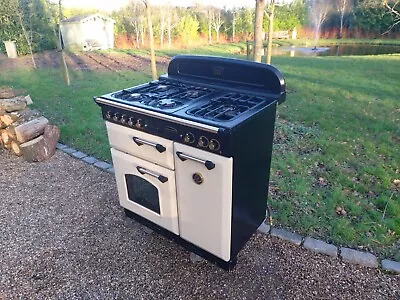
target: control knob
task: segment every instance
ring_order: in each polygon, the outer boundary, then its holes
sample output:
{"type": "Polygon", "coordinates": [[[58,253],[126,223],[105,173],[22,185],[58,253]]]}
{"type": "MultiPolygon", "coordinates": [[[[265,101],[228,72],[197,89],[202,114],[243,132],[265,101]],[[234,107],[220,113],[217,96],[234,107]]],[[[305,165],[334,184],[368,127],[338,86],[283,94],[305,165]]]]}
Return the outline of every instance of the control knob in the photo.
{"type": "Polygon", "coordinates": [[[188,132],[190,133],[186,133],[184,137],[184,142],[187,143],[193,143],[195,141],[195,137],[192,133],[188,132]]]}
{"type": "Polygon", "coordinates": [[[215,139],[211,139],[209,145],[209,149],[215,151],[219,150],[220,147],[220,143],[215,139]]]}
{"type": "Polygon", "coordinates": [[[201,136],[199,139],[198,144],[201,147],[207,147],[209,143],[209,141],[205,136],[201,136]]]}
{"type": "Polygon", "coordinates": [[[142,119],[138,119],[136,123],[136,127],[139,128],[143,128],[144,126],[144,121],[142,119]]]}
{"type": "Polygon", "coordinates": [[[120,114],[119,113],[115,113],[113,117],[113,118],[114,121],[118,121],[119,120],[119,116],[120,114]]]}
{"type": "Polygon", "coordinates": [[[111,119],[111,111],[107,111],[105,115],[105,116],[107,119],[111,119]]]}
{"type": "Polygon", "coordinates": [[[122,115],[120,121],[122,124],[125,124],[127,120],[127,119],[126,115],[122,115]]]}
{"type": "Polygon", "coordinates": [[[136,120],[132,117],[131,116],[128,120],[128,124],[127,122],[128,126],[132,127],[133,125],[134,127],[135,121],[136,120]]]}

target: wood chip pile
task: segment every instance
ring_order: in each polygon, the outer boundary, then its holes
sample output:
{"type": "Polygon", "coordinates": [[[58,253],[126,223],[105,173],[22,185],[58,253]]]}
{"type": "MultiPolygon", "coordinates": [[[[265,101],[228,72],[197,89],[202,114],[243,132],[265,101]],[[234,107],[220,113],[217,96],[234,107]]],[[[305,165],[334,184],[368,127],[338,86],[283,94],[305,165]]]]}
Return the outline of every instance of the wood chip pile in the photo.
{"type": "Polygon", "coordinates": [[[43,161],[49,158],[54,154],[60,135],[60,131],[58,127],[53,125],[49,125],[48,120],[38,111],[27,107],[33,103],[29,95],[25,96],[19,95],[24,93],[24,91],[16,91],[8,87],[0,87],[0,146],[11,151],[18,156],[22,156],[27,162],[38,162],[43,161]]]}

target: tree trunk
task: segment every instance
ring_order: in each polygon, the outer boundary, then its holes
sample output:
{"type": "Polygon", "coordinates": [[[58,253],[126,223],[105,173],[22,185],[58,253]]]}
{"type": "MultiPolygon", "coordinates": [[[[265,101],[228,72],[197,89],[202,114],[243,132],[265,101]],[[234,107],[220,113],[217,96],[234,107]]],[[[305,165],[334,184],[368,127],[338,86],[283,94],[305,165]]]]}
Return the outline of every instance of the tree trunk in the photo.
{"type": "Polygon", "coordinates": [[[27,42],[31,58],[33,65],[33,66],[36,70],[37,66],[33,55],[32,47],[32,43],[28,36],[27,32],[26,32],[24,24],[23,25],[22,15],[20,11],[18,11],[18,15],[21,28],[23,32],[25,38],[27,42]]]}
{"type": "Polygon", "coordinates": [[[254,33],[254,61],[259,62],[261,62],[262,50],[262,28],[264,12],[265,0],[256,0],[255,22],[254,33]]]}
{"type": "Polygon", "coordinates": [[[208,30],[209,40],[209,44],[212,44],[212,26],[211,13],[209,13],[208,20],[208,30]]]}
{"type": "Polygon", "coordinates": [[[165,23],[165,16],[164,12],[161,11],[160,28],[160,46],[162,50],[164,47],[164,39],[165,23]]]}
{"type": "Polygon", "coordinates": [[[149,1],[144,1],[146,8],[147,18],[149,30],[150,51],[151,61],[151,67],[152,75],[152,79],[155,80],[158,78],[157,74],[155,58],[154,44],[154,40],[152,24],[151,15],[151,10],[149,1]]]}
{"type": "Polygon", "coordinates": [[[236,19],[235,18],[235,14],[233,14],[232,25],[232,42],[235,42],[235,23],[236,19]]]}
{"type": "Polygon", "coordinates": [[[62,9],[61,0],[59,0],[59,44],[60,58],[60,62],[64,77],[64,79],[67,85],[70,86],[70,78],[68,68],[65,59],[65,57],[62,42],[61,27],[62,13],[62,9]]]}
{"type": "Polygon", "coordinates": [[[267,55],[266,62],[267,64],[271,64],[272,46],[273,25],[274,21],[274,14],[275,4],[275,0],[271,0],[270,4],[269,19],[268,37],[267,48],[267,55]]]}
{"type": "Polygon", "coordinates": [[[171,36],[171,29],[172,31],[171,24],[171,16],[169,16],[167,20],[167,27],[168,43],[168,48],[171,48],[172,44],[171,46],[172,43],[171,36]]]}
{"type": "Polygon", "coordinates": [[[344,16],[344,12],[341,12],[340,21],[340,25],[339,38],[342,38],[343,30],[344,16]]]}

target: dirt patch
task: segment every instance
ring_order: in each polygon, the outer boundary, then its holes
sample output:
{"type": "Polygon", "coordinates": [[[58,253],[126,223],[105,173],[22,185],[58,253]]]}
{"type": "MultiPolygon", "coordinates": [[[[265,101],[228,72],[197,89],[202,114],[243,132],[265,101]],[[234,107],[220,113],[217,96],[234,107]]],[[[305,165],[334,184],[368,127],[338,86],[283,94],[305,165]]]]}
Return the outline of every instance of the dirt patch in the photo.
{"type": "MultiPolygon", "coordinates": [[[[116,72],[124,70],[144,72],[149,73],[150,69],[150,59],[147,57],[143,57],[131,54],[116,52],[103,53],[101,52],[77,52],[79,53],[66,52],[65,58],[68,67],[72,70],[95,71],[114,71],[116,72]]],[[[11,59],[4,54],[0,54],[0,68],[3,70],[28,69],[33,69],[33,63],[31,58],[29,55],[11,59]]],[[[55,50],[34,54],[35,61],[38,68],[60,68],[60,54],[55,50]]],[[[156,58],[158,70],[164,70],[169,61],[169,59],[165,57],[156,58]]]]}

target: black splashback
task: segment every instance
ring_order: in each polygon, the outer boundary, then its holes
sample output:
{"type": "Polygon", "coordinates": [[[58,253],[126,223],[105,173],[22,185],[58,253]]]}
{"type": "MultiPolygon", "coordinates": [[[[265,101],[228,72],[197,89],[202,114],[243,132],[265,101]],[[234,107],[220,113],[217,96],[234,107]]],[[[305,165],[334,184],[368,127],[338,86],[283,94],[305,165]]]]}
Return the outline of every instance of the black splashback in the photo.
{"type": "Polygon", "coordinates": [[[284,95],[286,90],[285,83],[283,76],[276,68],[270,65],[231,58],[203,56],[178,55],[172,59],[168,67],[168,76],[172,78],[177,78],[189,80],[198,80],[216,85],[229,86],[244,89],[250,89],[259,92],[263,92],[267,94],[273,94],[279,96],[284,95]]]}

